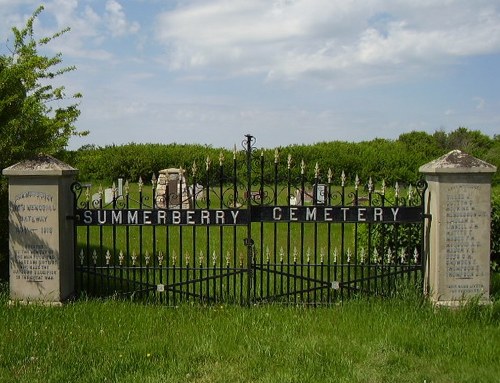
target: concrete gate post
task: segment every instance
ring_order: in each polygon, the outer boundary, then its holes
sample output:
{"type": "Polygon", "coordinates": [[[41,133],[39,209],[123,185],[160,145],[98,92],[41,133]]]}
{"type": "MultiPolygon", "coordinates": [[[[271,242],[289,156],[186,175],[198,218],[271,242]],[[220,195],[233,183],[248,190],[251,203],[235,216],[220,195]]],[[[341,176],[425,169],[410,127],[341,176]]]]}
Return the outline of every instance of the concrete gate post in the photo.
{"type": "Polygon", "coordinates": [[[491,217],[491,180],[496,167],[462,152],[455,150],[419,168],[420,172],[424,174],[428,185],[426,196],[427,212],[433,217],[427,222],[426,233],[427,260],[425,278],[427,292],[433,302],[438,305],[451,306],[459,305],[468,299],[477,299],[482,303],[490,303],[490,239],[491,217]]]}
{"type": "Polygon", "coordinates": [[[11,301],[38,302],[50,304],[60,304],[74,294],[74,234],[73,225],[67,219],[73,213],[71,185],[78,171],[70,166],[48,155],[39,155],[33,159],[20,162],[3,170],[3,174],[9,178],[9,253],[10,297],[11,301]]]}

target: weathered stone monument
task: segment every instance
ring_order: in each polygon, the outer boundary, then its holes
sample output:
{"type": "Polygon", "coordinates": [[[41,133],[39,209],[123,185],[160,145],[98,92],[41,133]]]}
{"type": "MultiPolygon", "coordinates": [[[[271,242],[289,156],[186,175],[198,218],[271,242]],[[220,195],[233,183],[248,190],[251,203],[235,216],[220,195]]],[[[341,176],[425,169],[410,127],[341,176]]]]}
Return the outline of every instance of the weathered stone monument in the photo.
{"type": "Polygon", "coordinates": [[[67,220],[72,214],[72,203],[70,187],[78,170],[48,155],[39,155],[31,160],[23,161],[3,170],[3,174],[9,178],[9,251],[10,297],[12,301],[33,302],[41,302],[51,304],[60,304],[74,293],[74,263],[73,259],[74,243],[73,224],[67,220]]]}
{"type": "Polygon", "coordinates": [[[177,209],[182,208],[187,209],[192,205],[189,190],[183,170],[178,168],[170,168],[160,170],[156,190],[156,207],[161,208],[177,209]]]}
{"type": "Polygon", "coordinates": [[[427,224],[426,238],[428,253],[426,269],[426,284],[431,300],[438,305],[455,306],[469,299],[477,299],[482,303],[489,303],[490,264],[491,179],[496,167],[462,152],[455,150],[419,168],[425,176],[428,186],[426,197],[427,208],[432,217],[427,224]]]}

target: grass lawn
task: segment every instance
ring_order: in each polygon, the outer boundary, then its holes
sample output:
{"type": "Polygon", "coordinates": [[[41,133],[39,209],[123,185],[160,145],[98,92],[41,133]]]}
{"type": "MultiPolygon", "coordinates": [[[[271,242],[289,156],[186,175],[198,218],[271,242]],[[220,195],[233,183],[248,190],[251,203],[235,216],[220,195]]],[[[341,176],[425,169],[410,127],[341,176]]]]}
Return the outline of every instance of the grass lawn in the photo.
{"type": "Polygon", "coordinates": [[[269,305],[256,307],[183,305],[175,308],[156,305],[146,305],[114,300],[82,300],[60,307],[8,306],[5,285],[0,300],[0,382],[281,382],[498,382],[500,375],[500,302],[484,308],[471,303],[460,310],[436,309],[410,291],[400,297],[386,300],[354,299],[330,308],[310,308],[269,305]]]}

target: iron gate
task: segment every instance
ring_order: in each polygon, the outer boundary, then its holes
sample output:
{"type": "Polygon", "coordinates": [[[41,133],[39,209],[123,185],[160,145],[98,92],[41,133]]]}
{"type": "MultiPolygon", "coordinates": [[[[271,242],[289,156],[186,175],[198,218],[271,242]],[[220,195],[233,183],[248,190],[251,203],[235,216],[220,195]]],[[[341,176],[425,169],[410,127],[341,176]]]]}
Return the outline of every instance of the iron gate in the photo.
{"type": "Polygon", "coordinates": [[[282,159],[277,149],[270,167],[263,153],[255,149],[255,138],[248,134],[243,142],[243,151],[235,151],[229,168],[221,154],[216,165],[207,157],[202,175],[195,163],[189,172],[183,169],[167,169],[158,179],[154,174],[149,190],[140,179],[137,185],[126,185],[91,195],[90,187],[74,182],[76,282],[78,293],[102,296],[117,295],[157,301],[172,305],[187,301],[236,303],[243,304],[270,302],[302,304],[326,304],[360,294],[391,295],[401,283],[421,284],[425,259],[424,244],[424,180],[403,190],[397,185],[390,189],[382,182],[377,189],[370,179],[362,186],[357,176],[351,185],[343,172],[335,182],[331,169],[323,175],[316,164],[312,181],[308,178],[305,163],[295,164],[290,156],[282,159]]]}

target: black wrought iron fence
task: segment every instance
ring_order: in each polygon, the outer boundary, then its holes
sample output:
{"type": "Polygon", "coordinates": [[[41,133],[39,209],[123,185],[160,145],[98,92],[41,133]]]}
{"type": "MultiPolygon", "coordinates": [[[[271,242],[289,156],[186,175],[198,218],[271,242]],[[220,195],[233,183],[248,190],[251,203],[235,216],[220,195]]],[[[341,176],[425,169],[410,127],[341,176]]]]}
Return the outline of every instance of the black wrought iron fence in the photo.
{"type": "Polygon", "coordinates": [[[125,295],[174,305],[184,301],[240,303],[245,304],[268,302],[303,304],[327,304],[359,294],[391,295],[400,283],[421,284],[424,258],[424,201],[425,181],[402,189],[397,185],[389,189],[382,180],[378,185],[367,179],[363,187],[357,176],[350,185],[344,173],[335,176],[331,169],[322,174],[316,164],[313,179],[307,179],[304,162],[300,163],[300,177],[293,176],[293,160],[289,156],[283,159],[278,151],[271,160],[256,151],[254,137],[247,134],[242,151],[234,151],[231,174],[225,174],[224,157],[220,157],[215,164],[208,158],[205,164],[206,181],[197,177],[198,164],[193,164],[192,169],[166,169],[146,187],[142,181],[92,193],[92,189],[75,182],[72,188],[75,197],[76,275],[78,291],[90,295],[125,295]],[[265,161],[274,161],[274,183],[264,182],[265,161]],[[217,174],[218,182],[213,182],[213,173],[217,174]]]}

